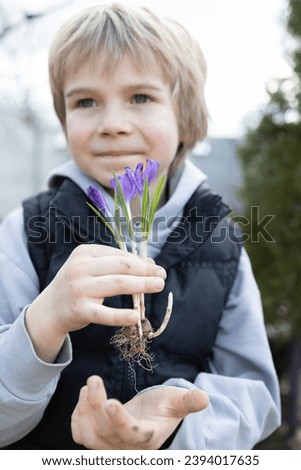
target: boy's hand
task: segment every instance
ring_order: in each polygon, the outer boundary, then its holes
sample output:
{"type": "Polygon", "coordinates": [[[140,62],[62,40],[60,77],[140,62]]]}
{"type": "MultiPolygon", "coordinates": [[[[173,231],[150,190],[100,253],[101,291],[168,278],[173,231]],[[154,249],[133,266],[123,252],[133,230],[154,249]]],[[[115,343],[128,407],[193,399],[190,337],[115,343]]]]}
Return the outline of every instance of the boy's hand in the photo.
{"type": "Polygon", "coordinates": [[[155,388],[136,396],[124,405],[113,399],[107,399],[106,393],[101,377],[93,376],[88,379],[87,384],[81,390],[78,403],[72,415],[71,426],[73,438],[75,442],[84,446],[89,449],[110,450],[123,450],[136,449],[152,450],[159,449],[172,433],[184,417],[193,412],[200,411],[208,406],[208,398],[206,393],[198,389],[192,390],[169,386],[155,388]]]}
{"type": "Polygon", "coordinates": [[[141,293],[153,293],[161,291],[164,287],[165,271],[154,263],[144,260],[136,256],[111,247],[96,245],[80,245],[73,252],[49,285],[35,300],[27,310],[25,319],[27,329],[36,351],[40,358],[48,362],[54,361],[61,347],[68,332],[80,329],[91,323],[115,326],[124,326],[133,325],[138,322],[138,313],[132,309],[114,309],[103,305],[104,298],[117,295],[141,293]]]}

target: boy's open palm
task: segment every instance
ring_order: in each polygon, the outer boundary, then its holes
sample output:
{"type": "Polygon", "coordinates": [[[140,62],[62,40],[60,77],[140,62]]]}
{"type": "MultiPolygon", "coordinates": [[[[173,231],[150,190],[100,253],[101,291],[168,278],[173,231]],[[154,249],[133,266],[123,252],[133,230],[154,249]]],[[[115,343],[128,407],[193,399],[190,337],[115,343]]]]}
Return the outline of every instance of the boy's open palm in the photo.
{"type": "Polygon", "coordinates": [[[139,449],[150,450],[159,449],[173,432],[184,417],[190,413],[200,411],[208,406],[208,398],[206,393],[198,389],[192,390],[168,386],[154,388],[137,395],[127,403],[123,405],[115,399],[107,399],[106,393],[101,377],[93,376],[88,379],[87,384],[81,390],[78,403],[72,415],[71,426],[74,441],[90,449],[119,450],[139,449]]]}

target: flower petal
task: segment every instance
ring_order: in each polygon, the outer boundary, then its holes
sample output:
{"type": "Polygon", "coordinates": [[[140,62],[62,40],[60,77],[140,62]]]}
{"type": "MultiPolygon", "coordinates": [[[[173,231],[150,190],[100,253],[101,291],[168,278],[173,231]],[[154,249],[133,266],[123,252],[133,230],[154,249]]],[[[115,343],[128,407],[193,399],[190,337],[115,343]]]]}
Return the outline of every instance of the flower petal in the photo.
{"type": "Polygon", "coordinates": [[[143,184],[144,180],[143,179],[143,163],[141,162],[139,162],[136,167],[135,172],[135,180],[137,189],[140,195],[142,195],[143,188],[143,184]]]}
{"type": "Polygon", "coordinates": [[[137,192],[137,188],[134,176],[131,172],[127,171],[126,172],[121,178],[121,185],[123,190],[124,196],[126,201],[130,201],[135,195],[137,192]]]}
{"type": "MultiPolygon", "coordinates": [[[[112,188],[115,192],[116,189],[116,185],[117,187],[116,183],[115,178],[111,178],[110,180],[110,184],[112,188]]],[[[118,175],[118,179],[120,180],[120,178],[118,175]]]]}
{"type": "Polygon", "coordinates": [[[109,208],[107,202],[104,197],[100,190],[99,190],[95,187],[91,185],[87,188],[87,193],[89,198],[94,205],[100,210],[109,211],[109,208]]]}
{"type": "MultiPolygon", "coordinates": [[[[136,185],[135,176],[133,172],[130,168],[126,168],[126,169],[125,173],[121,176],[119,175],[117,176],[120,183],[125,201],[129,201],[134,197],[137,192],[137,187],[136,185]]],[[[113,178],[109,181],[115,192],[117,189],[115,178],[113,178]]]]}
{"type": "Polygon", "coordinates": [[[146,162],[147,162],[146,165],[143,175],[143,180],[148,179],[148,183],[150,184],[154,179],[158,171],[159,165],[159,161],[150,159],[147,159],[146,162]]]}

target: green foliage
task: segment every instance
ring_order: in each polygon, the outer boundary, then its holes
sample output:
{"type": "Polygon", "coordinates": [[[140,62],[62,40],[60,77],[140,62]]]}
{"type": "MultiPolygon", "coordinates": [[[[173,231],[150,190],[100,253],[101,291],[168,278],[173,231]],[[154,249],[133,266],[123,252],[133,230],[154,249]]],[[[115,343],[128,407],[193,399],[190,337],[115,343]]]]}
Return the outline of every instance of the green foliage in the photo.
{"type": "Polygon", "coordinates": [[[246,206],[246,217],[250,218],[252,206],[259,206],[260,219],[267,215],[275,216],[268,224],[266,228],[274,241],[268,242],[253,231],[252,219],[249,228],[250,237],[246,244],[253,262],[254,271],[262,293],[268,321],[278,323],[289,319],[293,328],[297,328],[301,332],[300,296],[301,288],[301,125],[285,124],[279,125],[272,122],[270,116],[264,116],[256,131],[250,131],[244,145],[240,146],[239,153],[244,168],[245,178],[245,186],[242,193],[246,206]]]}
{"type": "MultiPolygon", "coordinates": [[[[301,337],[301,301],[300,297],[301,287],[301,120],[297,111],[301,109],[300,99],[301,71],[301,49],[293,55],[299,57],[296,67],[297,83],[294,87],[287,86],[292,79],[278,81],[276,90],[270,94],[269,102],[263,112],[256,128],[248,131],[243,143],[239,146],[238,153],[244,170],[245,184],[241,194],[245,204],[245,216],[250,219],[251,207],[257,205],[261,219],[267,214],[275,217],[265,226],[274,241],[267,241],[257,232],[252,222],[244,228],[245,233],[250,236],[246,246],[251,258],[255,275],[261,291],[267,322],[273,324],[278,334],[289,337],[293,334],[301,337]],[[290,122],[289,115],[294,111],[294,121],[290,122]]],[[[290,0],[290,11],[287,28],[301,39],[301,0],[290,0]]]]}
{"type": "Polygon", "coordinates": [[[300,23],[301,15],[301,4],[300,0],[289,0],[288,3],[288,20],[287,22],[288,30],[292,36],[298,39],[301,38],[301,21],[300,23]]]}

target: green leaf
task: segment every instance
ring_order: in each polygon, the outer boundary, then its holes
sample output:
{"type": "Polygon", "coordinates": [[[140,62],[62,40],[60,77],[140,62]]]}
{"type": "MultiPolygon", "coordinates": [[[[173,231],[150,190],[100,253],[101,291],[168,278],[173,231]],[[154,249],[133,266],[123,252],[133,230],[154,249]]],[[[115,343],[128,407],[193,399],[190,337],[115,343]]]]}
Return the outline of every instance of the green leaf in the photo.
{"type": "Polygon", "coordinates": [[[114,194],[114,203],[115,207],[114,212],[114,216],[117,228],[118,236],[118,241],[119,243],[122,238],[122,232],[121,225],[119,208],[118,201],[118,196],[116,191],[114,194]]]}
{"type": "Polygon", "coordinates": [[[165,181],[166,179],[164,174],[160,179],[155,189],[150,208],[148,221],[149,231],[153,222],[154,216],[160,200],[163,190],[165,186],[165,181]]]}
{"type": "MultiPolygon", "coordinates": [[[[128,225],[130,224],[130,219],[125,199],[123,192],[123,190],[119,180],[115,172],[113,172],[114,179],[116,184],[116,188],[114,192],[117,197],[118,202],[121,209],[128,225]]],[[[116,201],[115,204],[116,206],[116,201]]]]}
{"type": "Polygon", "coordinates": [[[87,204],[91,209],[101,220],[104,224],[110,231],[115,239],[116,241],[117,239],[117,235],[113,228],[112,227],[102,214],[92,205],[88,202],[86,201],[87,204]]]}
{"type": "MultiPolygon", "coordinates": [[[[113,176],[116,184],[116,189],[114,190],[115,210],[116,213],[117,207],[120,207],[124,216],[126,220],[129,235],[131,240],[134,241],[135,235],[134,237],[134,232],[132,224],[132,221],[128,210],[122,187],[118,178],[115,172],[113,172],[113,176]]],[[[120,238],[122,238],[123,237],[121,228],[120,217],[119,220],[119,230],[120,238]]],[[[119,212],[118,215],[119,217],[119,212]]]]}
{"type": "Polygon", "coordinates": [[[141,212],[142,222],[142,231],[148,238],[150,226],[149,225],[149,207],[150,203],[149,188],[148,180],[147,177],[145,181],[144,181],[142,197],[142,208],[141,212]]]}

